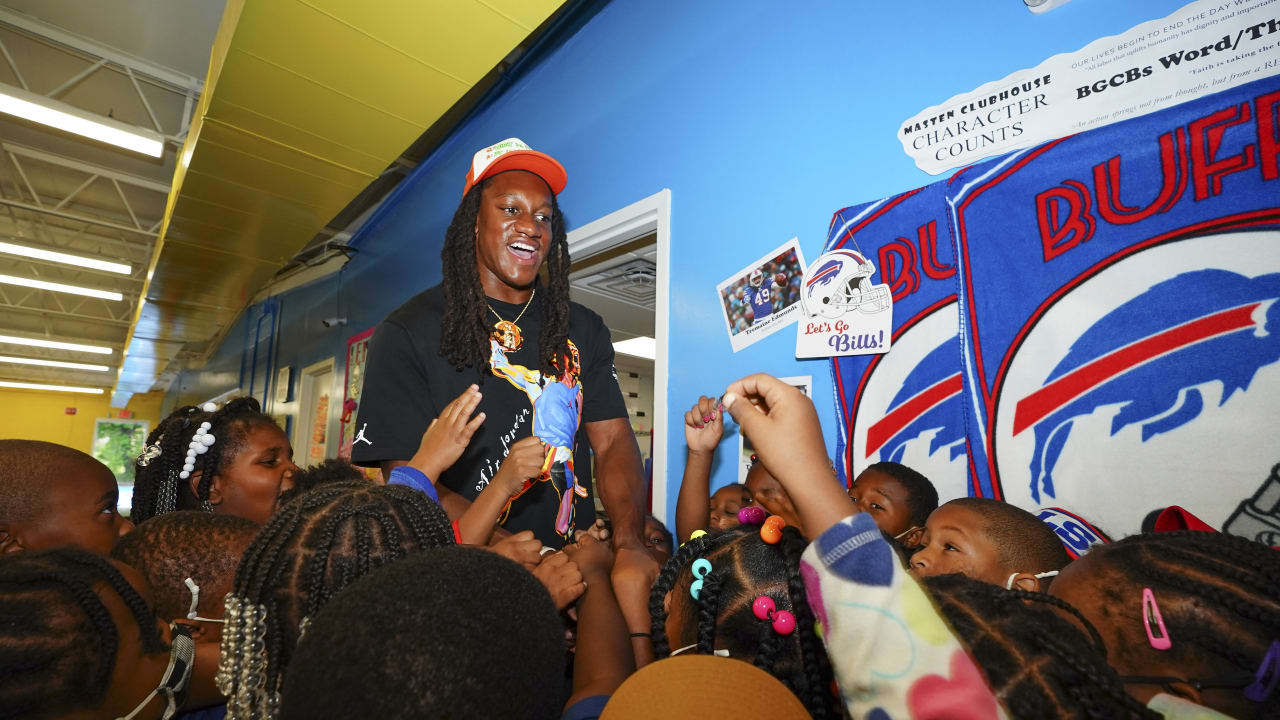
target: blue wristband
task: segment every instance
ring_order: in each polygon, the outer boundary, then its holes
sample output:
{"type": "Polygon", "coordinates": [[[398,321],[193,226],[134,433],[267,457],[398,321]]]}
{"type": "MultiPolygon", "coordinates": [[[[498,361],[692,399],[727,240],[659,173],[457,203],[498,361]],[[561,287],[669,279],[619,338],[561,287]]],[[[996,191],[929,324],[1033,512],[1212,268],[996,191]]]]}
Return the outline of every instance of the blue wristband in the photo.
{"type": "Polygon", "coordinates": [[[393,469],[388,480],[388,485],[404,485],[418,490],[426,494],[439,505],[439,497],[433,484],[426,474],[419,470],[404,464],[393,469]]]}

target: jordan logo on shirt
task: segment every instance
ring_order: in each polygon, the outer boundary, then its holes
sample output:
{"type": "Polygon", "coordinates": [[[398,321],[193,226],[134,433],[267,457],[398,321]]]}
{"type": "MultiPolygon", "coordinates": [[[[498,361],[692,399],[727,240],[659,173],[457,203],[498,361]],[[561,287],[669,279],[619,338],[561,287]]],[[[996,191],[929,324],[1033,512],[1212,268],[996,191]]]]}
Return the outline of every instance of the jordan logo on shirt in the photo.
{"type": "Polygon", "coordinates": [[[352,442],[353,446],[362,441],[371,446],[373,443],[365,437],[365,432],[368,423],[366,422],[361,426],[352,442]]]}

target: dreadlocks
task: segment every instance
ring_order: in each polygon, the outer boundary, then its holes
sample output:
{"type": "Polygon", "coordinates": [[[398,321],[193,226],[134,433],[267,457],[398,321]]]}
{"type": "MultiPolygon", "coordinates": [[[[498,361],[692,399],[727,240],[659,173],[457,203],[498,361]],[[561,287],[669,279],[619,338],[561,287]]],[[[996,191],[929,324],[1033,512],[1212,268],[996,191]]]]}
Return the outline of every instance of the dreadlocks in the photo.
{"type": "MultiPolygon", "coordinates": [[[[442,321],[440,354],[457,368],[476,367],[484,377],[489,372],[490,334],[492,323],[488,316],[487,300],[477,272],[476,225],[484,189],[490,183],[486,180],[476,185],[463,197],[446,232],[445,242],[441,252],[445,306],[442,321]]],[[[539,357],[543,375],[559,375],[560,357],[568,355],[569,283],[570,262],[564,218],[552,193],[552,236],[546,259],[548,284],[539,295],[541,310],[541,327],[539,341],[539,357]]]]}
{"type": "MultiPolygon", "coordinates": [[[[1215,674],[1233,670],[1248,678],[1256,673],[1272,641],[1280,640],[1280,552],[1250,540],[1226,534],[1192,531],[1135,535],[1091,551],[1091,561],[1099,564],[1100,576],[1093,579],[1104,601],[1101,611],[1109,618],[1124,618],[1138,613],[1134,601],[1145,587],[1152,589],[1173,645],[1166,653],[1174,662],[1188,668],[1199,666],[1216,668],[1215,674]]],[[[1258,704],[1245,700],[1241,690],[1239,699],[1256,707],[1257,717],[1280,715],[1280,693],[1275,692],[1258,704]]],[[[1122,668],[1127,664],[1124,648],[1112,648],[1118,656],[1112,663],[1122,668]]]]}
{"type": "Polygon", "coordinates": [[[165,650],[150,608],[122,574],[104,558],[81,550],[60,549],[23,553],[0,562],[0,666],[0,718],[37,718],[54,717],[99,705],[109,689],[121,632],[93,586],[104,583],[123,600],[140,629],[145,652],[165,650]]]}
{"type": "Polygon", "coordinates": [[[444,511],[421,492],[402,486],[382,486],[361,482],[325,485],[300,496],[277,512],[249,547],[237,570],[233,592],[227,596],[220,664],[216,678],[219,688],[228,698],[228,719],[276,718],[283,675],[309,619],[337,592],[366,574],[412,552],[454,545],[452,528],[444,511]]]}
{"type": "Polygon", "coordinates": [[[1116,674],[1106,663],[1106,650],[1097,632],[1075,608],[1060,599],[1045,594],[1005,589],[957,574],[930,577],[922,581],[942,614],[982,670],[993,693],[1014,718],[1160,718],[1128,694],[1116,674]],[[1081,632],[1076,623],[1083,626],[1089,634],[1081,632]]]}
{"type": "Polygon", "coordinates": [[[704,535],[681,546],[661,571],[650,594],[651,633],[657,658],[670,656],[670,641],[667,636],[664,597],[672,590],[672,608],[678,603],[693,606],[683,615],[697,620],[693,632],[678,640],[683,644],[695,640],[697,654],[713,654],[717,640],[736,659],[754,658],[754,664],[778,678],[794,692],[815,719],[841,717],[836,697],[831,694],[832,672],[822,643],[815,631],[815,621],[799,572],[800,557],[808,543],[793,526],[783,527],[781,542],[772,546],[761,539],[758,525],[745,525],[714,535],[704,535]],[[778,608],[791,611],[796,619],[796,630],[790,635],[778,635],[769,623],[758,620],[751,609],[754,599],[762,595],[770,596],[778,608]],[[698,557],[709,560],[713,570],[702,578],[703,584],[696,601],[688,594],[693,575],[689,567],[698,557]]]}
{"type": "Polygon", "coordinates": [[[177,409],[157,425],[146,440],[147,449],[158,448],[159,454],[147,460],[147,450],[140,456],[135,475],[135,491],[131,514],[135,523],[141,523],[152,517],[175,510],[198,510],[208,499],[213,479],[223,468],[232,463],[244,445],[247,432],[255,425],[275,425],[274,419],[262,412],[258,401],[251,397],[240,397],[230,401],[219,410],[209,413],[196,406],[185,406],[177,409]],[[196,492],[192,493],[189,483],[180,478],[192,439],[203,422],[209,422],[211,426],[208,432],[217,438],[207,453],[195,456],[195,470],[200,476],[196,492]]]}

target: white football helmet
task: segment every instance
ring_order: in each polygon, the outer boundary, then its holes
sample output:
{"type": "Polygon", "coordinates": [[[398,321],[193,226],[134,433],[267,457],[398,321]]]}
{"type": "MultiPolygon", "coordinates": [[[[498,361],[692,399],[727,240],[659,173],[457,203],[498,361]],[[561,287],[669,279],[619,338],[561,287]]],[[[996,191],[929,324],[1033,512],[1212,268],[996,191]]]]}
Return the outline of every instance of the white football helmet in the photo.
{"type": "Polygon", "coordinates": [[[761,287],[763,283],[764,275],[760,269],[756,269],[751,272],[749,276],[749,282],[752,287],[761,287]]]}
{"type": "Polygon", "coordinates": [[[805,311],[809,317],[821,316],[835,319],[854,309],[866,314],[874,314],[890,308],[892,304],[892,297],[887,284],[873,285],[870,280],[875,271],[873,264],[854,250],[838,249],[822,254],[808,269],[804,278],[804,289],[801,299],[805,311]]]}

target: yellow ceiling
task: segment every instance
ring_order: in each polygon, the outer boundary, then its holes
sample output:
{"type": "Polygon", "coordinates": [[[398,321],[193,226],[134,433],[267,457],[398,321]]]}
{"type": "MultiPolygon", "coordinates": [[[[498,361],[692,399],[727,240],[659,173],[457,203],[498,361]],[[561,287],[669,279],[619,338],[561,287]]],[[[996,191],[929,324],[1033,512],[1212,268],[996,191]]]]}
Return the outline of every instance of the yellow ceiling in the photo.
{"type": "MultiPolygon", "coordinates": [[[[155,358],[160,347],[207,343],[238,314],[246,302],[283,265],[430,126],[559,7],[560,0],[229,0],[213,48],[209,74],[178,164],[144,295],[149,300],[134,319],[129,354],[155,358]]],[[[127,367],[121,376],[119,391],[143,392],[137,371],[126,388],[127,367]]]]}

